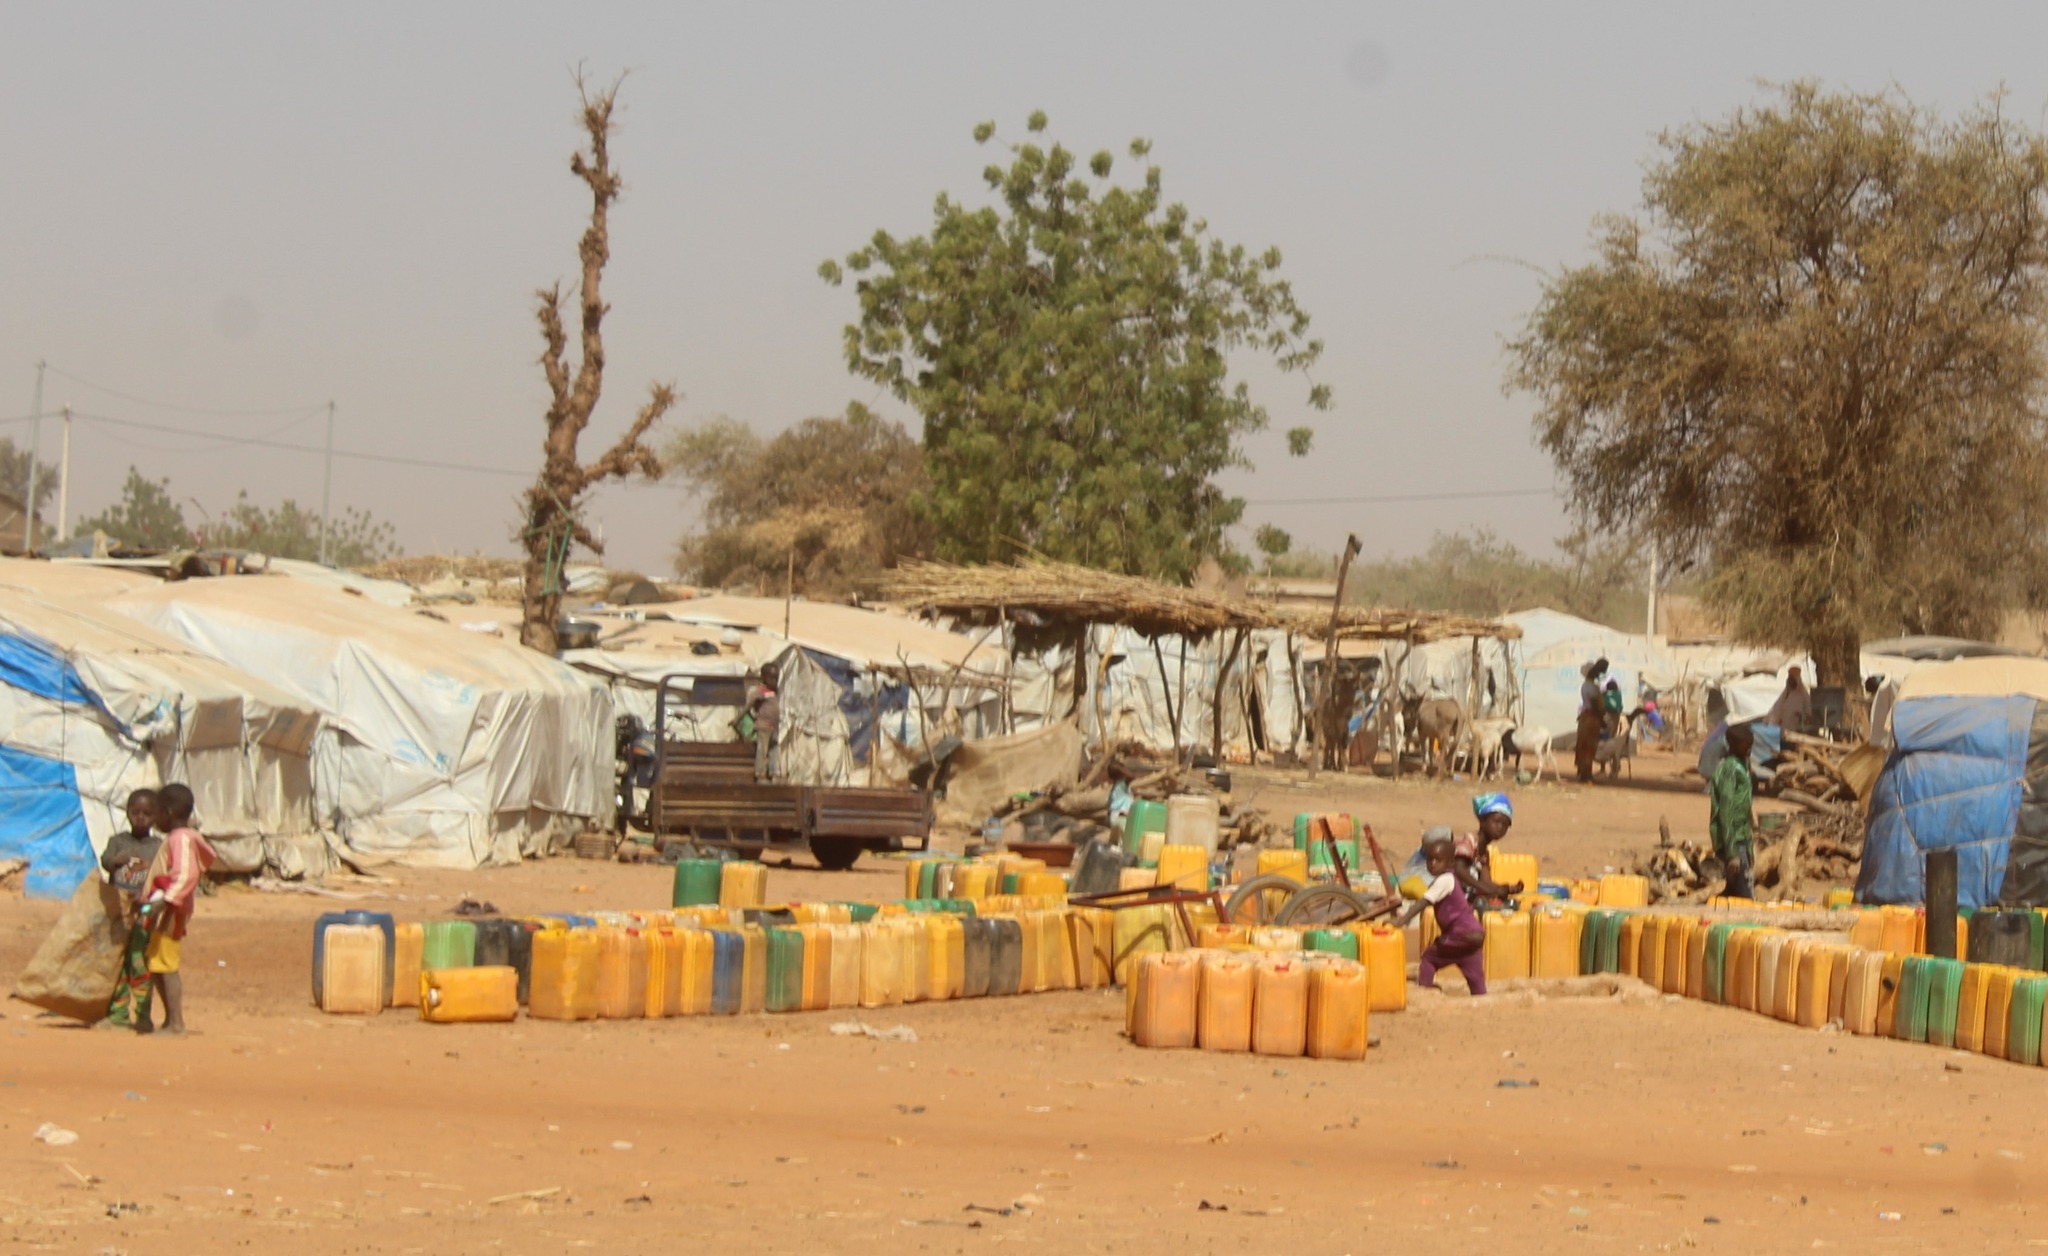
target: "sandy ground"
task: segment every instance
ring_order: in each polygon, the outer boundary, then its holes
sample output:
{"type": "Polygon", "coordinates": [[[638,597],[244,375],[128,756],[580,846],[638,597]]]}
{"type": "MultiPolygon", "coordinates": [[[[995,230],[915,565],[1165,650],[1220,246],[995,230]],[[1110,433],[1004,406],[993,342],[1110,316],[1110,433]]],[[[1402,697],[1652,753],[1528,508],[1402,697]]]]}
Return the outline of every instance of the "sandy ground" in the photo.
{"type": "MultiPolygon", "coordinates": [[[[77,1252],[888,1252],[1468,1252],[1916,1250],[1934,1245],[2009,1251],[2048,1242],[2028,1185],[2048,1162],[2048,1072],[1930,1048],[1804,1030],[1679,999],[1430,996],[1373,1023],[1378,1044],[1364,1064],[1137,1050],[1122,1038],[1119,994],[1077,993],[913,1006],[858,1015],[917,1031],[915,1044],[832,1036],[846,1012],[728,1019],[442,1027],[391,1012],[370,1020],[323,1017],[308,1006],[308,924],[330,901],[228,889],[205,900],[187,950],[193,1033],[181,1041],[70,1029],[9,1003],[0,1033],[0,1233],[14,1249],[77,1252]],[[31,1139],[44,1121],[78,1132],[76,1144],[53,1149],[31,1139]]],[[[1518,791],[1517,840],[1561,875],[1594,870],[1653,836],[1660,814],[1683,837],[1705,823],[1698,796],[1648,787],[1583,790],[1543,786],[1518,791]]],[[[509,910],[665,904],[666,870],[561,860],[484,873],[400,873],[390,910],[432,917],[472,893],[509,910]]],[[[1273,810],[1341,804],[1391,836],[1461,815],[1468,787],[1325,780],[1314,791],[1247,781],[1273,810]]],[[[898,891],[897,869],[770,871],[775,897],[884,896],[898,891]]],[[[0,899],[0,980],[26,960],[57,907],[0,899]]]]}

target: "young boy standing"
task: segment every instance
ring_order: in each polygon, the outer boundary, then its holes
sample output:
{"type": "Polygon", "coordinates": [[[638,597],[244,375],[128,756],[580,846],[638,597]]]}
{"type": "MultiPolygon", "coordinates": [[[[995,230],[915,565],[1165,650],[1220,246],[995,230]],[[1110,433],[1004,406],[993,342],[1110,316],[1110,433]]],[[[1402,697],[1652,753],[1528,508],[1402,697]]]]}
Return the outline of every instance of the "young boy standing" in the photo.
{"type": "Polygon", "coordinates": [[[148,887],[148,873],[163,843],[154,831],[160,822],[158,814],[158,794],[152,789],[133,790],[125,804],[130,830],[111,838],[101,858],[102,866],[121,897],[130,926],[119,977],[103,1025],[146,1033],[151,1029],[151,977],[146,959],[151,936],[144,916],[136,910],[148,887]]]}
{"type": "Polygon", "coordinates": [[[180,965],[181,943],[191,918],[200,878],[218,856],[193,825],[194,797],[188,786],[171,783],[159,793],[159,803],[167,833],[150,875],[149,892],[143,908],[152,913],[146,963],[165,1005],[164,1033],[185,1033],[180,965]]]}
{"type": "Polygon", "coordinates": [[[1748,899],[1755,897],[1749,876],[1754,858],[1752,826],[1753,786],[1749,762],[1753,746],[1753,732],[1747,723],[1731,725],[1726,732],[1726,753],[1716,767],[1709,784],[1711,804],[1710,834],[1715,854],[1725,866],[1725,896],[1748,899]]]}

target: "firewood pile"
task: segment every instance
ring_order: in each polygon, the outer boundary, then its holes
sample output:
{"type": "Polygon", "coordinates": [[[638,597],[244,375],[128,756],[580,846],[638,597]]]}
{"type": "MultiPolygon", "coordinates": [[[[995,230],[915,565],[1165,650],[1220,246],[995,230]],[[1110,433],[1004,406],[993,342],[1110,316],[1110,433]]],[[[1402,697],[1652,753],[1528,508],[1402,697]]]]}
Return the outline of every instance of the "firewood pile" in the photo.
{"type": "MultiPolygon", "coordinates": [[[[1781,754],[1774,763],[1770,792],[1798,810],[1761,815],[1753,836],[1756,856],[1750,879],[1758,901],[1792,901],[1830,887],[1853,883],[1859,869],[1865,834],[1864,801],[1883,764],[1883,753],[1867,745],[1847,746],[1788,731],[1781,754]]],[[[1660,823],[1659,845],[1637,857],[1633,871],[1650,881],[1652,902],[1698,903],[1723,893],[1725,882],[1709,843],[1673,840],[1667,824],[1660,823]]]]}

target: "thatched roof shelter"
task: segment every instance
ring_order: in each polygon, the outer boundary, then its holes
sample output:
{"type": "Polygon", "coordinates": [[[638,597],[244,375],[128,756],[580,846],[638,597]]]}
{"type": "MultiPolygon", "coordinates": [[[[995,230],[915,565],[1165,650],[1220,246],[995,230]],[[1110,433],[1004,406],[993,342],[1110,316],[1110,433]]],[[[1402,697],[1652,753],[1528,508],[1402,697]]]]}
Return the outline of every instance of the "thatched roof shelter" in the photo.
{"type": "MultiPolygon", "coordinates": [[[[930,562],[907,563],[884,576],[883,594],[913,609],[935,611],[985,625],[1005,617],[1068,637],[1090,624],[1119,625],[1151,637],[1175,635],[1201,639],[1223,630],[1277,628],[1320,637],[1329,629],[1328,612],[1304,611],[1036,558],[1016,565],[960,566],[930,562]]],[[[1520,637],[1519,628],[1502,622],[1441,613],[1346,606],[1338,616],[1339,638],[1398,640],[1422,643],[1461,636],[1520,637]]]]}

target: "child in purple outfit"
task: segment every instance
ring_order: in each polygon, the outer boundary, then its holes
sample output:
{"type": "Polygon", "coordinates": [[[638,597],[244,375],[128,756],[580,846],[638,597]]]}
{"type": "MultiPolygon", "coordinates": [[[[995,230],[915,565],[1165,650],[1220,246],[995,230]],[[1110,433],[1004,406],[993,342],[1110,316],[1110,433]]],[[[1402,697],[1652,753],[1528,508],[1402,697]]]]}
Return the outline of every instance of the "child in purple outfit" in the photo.
{"type": "Polygon", "coordinates": [[[1407,925],[1426,905],[1434,910],[1440,935],[1422,954],[1416,977],[1420,988],[1435,989],[1434,977],[1439,969],[1453,965],[1461,971],[1473,996],[1485,995],[1484,930],[1454,873],[1455,851],[1453,840],[1448,835],[1428,837],[1423,847],[1430,880],[1421,898],[1408,904],[1395,922],[1397,927],[1407,925]]]}

